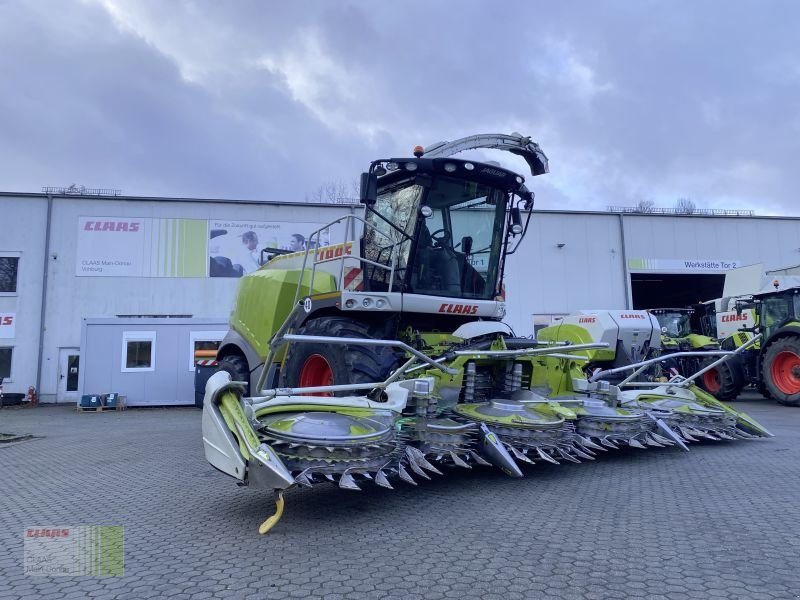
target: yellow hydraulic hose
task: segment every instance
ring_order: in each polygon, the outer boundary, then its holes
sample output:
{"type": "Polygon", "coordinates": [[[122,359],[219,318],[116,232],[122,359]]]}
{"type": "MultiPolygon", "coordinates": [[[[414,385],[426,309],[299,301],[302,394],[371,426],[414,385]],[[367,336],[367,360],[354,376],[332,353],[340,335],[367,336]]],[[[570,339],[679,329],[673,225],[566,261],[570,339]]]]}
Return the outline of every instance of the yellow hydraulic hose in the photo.
{"type": "Polygon", "coordinates": [[[283,491],[276,491],[276,512],[262,523],[259,528],[259,534],[265,534],[271,530],[279,521],[283,513],[284,506],[283,491]]]}

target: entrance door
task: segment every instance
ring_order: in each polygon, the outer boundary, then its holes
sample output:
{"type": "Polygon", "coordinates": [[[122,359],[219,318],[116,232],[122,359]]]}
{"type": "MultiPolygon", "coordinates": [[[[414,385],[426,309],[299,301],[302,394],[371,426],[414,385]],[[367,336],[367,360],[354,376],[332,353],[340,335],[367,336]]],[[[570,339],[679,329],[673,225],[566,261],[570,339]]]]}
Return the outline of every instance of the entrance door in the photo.
{"type": "Polygon", "coordinates": [[[633,309],[672,308],[684,308],[692,304],[721,297],[725,281],[725,274],[669,274],[652,272],[654,273],[634,273],[630,274],[633,309]]]}
{"type": "Polygon", "coordinates": [[[59,367],[57,395],[57,402],[78,402],[78,397],[79,370],[80,356],[78,348],[61,348],[59,351],[59,367]]]}

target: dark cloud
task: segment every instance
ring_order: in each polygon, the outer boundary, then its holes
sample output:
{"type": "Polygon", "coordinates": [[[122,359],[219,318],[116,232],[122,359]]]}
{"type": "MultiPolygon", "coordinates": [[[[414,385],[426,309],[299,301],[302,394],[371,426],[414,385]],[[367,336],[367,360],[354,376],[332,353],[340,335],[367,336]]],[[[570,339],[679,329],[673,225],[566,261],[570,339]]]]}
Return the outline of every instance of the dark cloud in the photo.
{"type": "MultiPolygon", "coordinates": [[[[517,130],[535,137],[550,156],[552,173],[535,181],[540,207],[587,209],[634,203],[645,197],[669,206],[679,197],[692,197],[699,206],[753,208],[761,212],[796,214],[793,176],[800,124],[800,64],[795,29],[800,10],[793,2],[772,2],[768,11],[749,2],[638,2],[568,3],[451,1],[432,3],[315,2],[268,4],[254,0],[234,3],[88,1],[73,3],[0,3],[0,71],[4,93],[0,95],[0,190],[36,190],[42,185],[78,183],[119,188],[130,194],[213,196],[298,200],[326,181],[352,181],[372,157],[406,153],[411,147],[477,132],[517,130]]],[[[523,163],[488,152],[480,155],[523,169],[523,163]]]]}

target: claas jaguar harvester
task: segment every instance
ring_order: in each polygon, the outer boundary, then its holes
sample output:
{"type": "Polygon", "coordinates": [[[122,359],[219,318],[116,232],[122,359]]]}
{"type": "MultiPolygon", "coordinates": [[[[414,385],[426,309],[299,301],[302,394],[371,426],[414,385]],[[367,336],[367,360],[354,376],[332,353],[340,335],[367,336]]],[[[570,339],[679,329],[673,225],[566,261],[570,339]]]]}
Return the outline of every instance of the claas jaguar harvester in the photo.
{"type": "Polygon", "coordinates": [[[488,134],[416,149],[413,157],[374,160],[361,178],[362,215],[345,215],[311,235],[308,251],[291,253],[265,248],[273,257],[263,267],[241,279],[227,334],[218,353],[220,369],[207,383],[203,414],[203,438],[207,460],[240,483],[275,491],[277,511],[259,527],[262,534],[272,528],[283,513],[283,490],[328,481],[356,491],[369,482],[389,489],[399,481],[412,485],[452,467],[494,466],[518,478],[525,463],[592,460],[596,452],[616,446],[603,431],[617,424],[621,415],[634,415],[636,422],[625,435],[630,445],[669,445],[683,440],[661,419],[659,425],[642,411],[627,411],[580,392],[568,406],[546,383],[583,372],[561,366],[587,362],[581,351],[608,348],[608,341],[540,343],[516,336],[502,321],[505,314],[503,277],[505,260],[516,251],[528,228],[534,198],[523,177],[496,164],[451,158],[460,151],[479,148],[504,149],[525,159],[534,177],[548,172],[548,160],[537,144],[524,136],[488,134]],[[341,242],[321,248],[322,233],[340,235],[341,242]],[[597,417],[581,433],[580,409],[597,417]],[[551,362],[536,368],[546,356],[551,362]]]}

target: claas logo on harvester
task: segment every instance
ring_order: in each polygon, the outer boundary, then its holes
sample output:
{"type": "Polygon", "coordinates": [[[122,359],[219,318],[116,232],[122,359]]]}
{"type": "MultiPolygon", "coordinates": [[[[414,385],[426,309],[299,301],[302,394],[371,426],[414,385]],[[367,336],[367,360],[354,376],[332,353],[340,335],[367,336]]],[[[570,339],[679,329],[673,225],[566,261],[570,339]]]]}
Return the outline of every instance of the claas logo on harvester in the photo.
{"type": "Polygon", "coordinates": [[[438,311],[440,313],[472,315],[477,314],[478,310],[478,305],[450,304],[452,303],[442,303],[438,311]]]}
{"type": "Polygon", "coordinates": [[[740,315],[736,314],[730,314],[722,315],[721,320],[723,322],[727,322],[746,321],[748,320],[748,316],[745,312],[740,315]]]}

